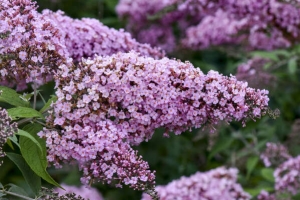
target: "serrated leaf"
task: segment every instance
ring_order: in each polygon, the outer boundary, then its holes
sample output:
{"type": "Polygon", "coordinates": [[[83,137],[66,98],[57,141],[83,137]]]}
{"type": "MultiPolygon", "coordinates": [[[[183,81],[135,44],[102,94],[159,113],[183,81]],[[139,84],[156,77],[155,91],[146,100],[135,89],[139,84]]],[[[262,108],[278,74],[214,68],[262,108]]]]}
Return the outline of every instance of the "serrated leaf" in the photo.
{"type": "Polygon", "coordinates": [[[38,195],[41,188],[41,178],[34,173],[28,165],[24,159],[21,155],[9,152],[5,154],[7,155],[7,157],[15,163],[21,172],[25,180],[30,187],[32,191],[35,195],[38,195]]]}
{"type": "Polygon", "coordinates": [[[297,69],[297,58],[291,58],[288,62],[288,72],[291,74],[295,74],[295,73],[297,69]]]}
{"type": "Polygon", "coordinates": [[[2,94],[0,96],[0,102],[4,102],[14,106],[28,107],[30,106],[29,102],[25,101],[20,98],[21,94],[19,94],[14,90],[10,88],[4,86],[0,86],[0,91],[2,91],[2,94]]]}
{"type": "Polygon", "coordinates": [[[224,150],[228,149],[228,147],[232,144],[233,140],[232,138],[220,138],[218,141],[213,147],[208,157],[209,160],[215,155],[220,152],[224,150]]]}
{"type": "Polygon", "coordinates": [[[262,177],[269,181],[273,183],[275,182],[275,179],[273,173],[274,175],[274,170],[270,168],[263,168],[261,171],[261,173],[262,177]]]}
{"type": "Polygon", "coordinates": [[[246,164],[247,174],[247,180],[254,169],[257,164],[259,160],[259,157],[257,156],[253,157],[249,157],[246,164]]]}
{"type": "Polygon", "coordinates": [[[36,117],[44,119],[44,116],[39,112],[31,108],[23,107],[15,107],[17,108],[13,108],[7,109],[8,115],[14,120],[21,118],[32,118],[36,117]]]}
{"type": "Polygon", "coordinates": [[[27,163],[34,172],[39,176],[49,183],[61,188],[62,188],[48,173],[46,170],[48,164],[46,156],[46,144],[45,140],[42,139],[37,136],[37,133],[41,130],[42,130],[43,126],[39,124],[33,123],[34,124],[29,124],[24,127],[23,130],[27,131],[29,133],[41,144],[42,148],[42,153],[39,149],[31,140],[25,137],[20,138],[21,153],[27,163]]]}
{"type": "MultiPolygon", "coordinates": [[[[18,128],[18,132],[14,134],[22,136],[19,138],[21,139],[23,137],[25,137],[29,139],[36,145],[37,145],[41,152],[43,151],[41,145],[35,138],[36,137],[34,137],[29,133],[23,130],[19,129],[18,128]]],[[[22,151],[22,146],[21,149],[22,151]]]]}
{"type": "Polygon", "coordinates": [[[43,107],[39,112],[42,113],[48,109],[51,105],[51,104],[56,102],[57,100],[57,96],[52,95],[52,96],[43,107]]]}

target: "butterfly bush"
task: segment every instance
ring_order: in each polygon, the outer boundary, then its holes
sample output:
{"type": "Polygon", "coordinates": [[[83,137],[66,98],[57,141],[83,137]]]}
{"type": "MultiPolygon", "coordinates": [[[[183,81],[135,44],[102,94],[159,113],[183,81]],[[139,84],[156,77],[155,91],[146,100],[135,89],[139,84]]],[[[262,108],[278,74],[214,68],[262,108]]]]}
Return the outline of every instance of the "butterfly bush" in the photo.
{"type": "MultiPolygon", "coordinates": [[[[257,200],[278,200],[278,197],[277,199],[276,194],[272,194],[264,190],[263,189],[257,197],[257,200]]],[[[287,198],[286,200],[288,200],[287,198]]]]}
{"type": "Polygon", "coordinates": [[[76,61],[81,61],[82,57],[86,58],[95,56],[93,54],[104,55],[110,55],[119,52],[129,52],[130,50],[134,50],[145,56],[150,56],[156,58],[161,58],[164,56],[164,52],[157,48],[153,48],[148,44],[142,44],[133,39],[129,33],[124,31],[123,29],[119,30],[107,27],[97,20],[89,18],[77,19],[73,19],[67,16],[61,11],[53,12],[49,10],[44,10],[42,13],[42,18],[52,21],[53,25],[59,29],[62,36],[65,40],[66,47],[72,58],[76,61]]]}
{"type": "Polygon", "coordinates": [[[274,172],[275,182],[275,190],[283,192],[288,192],[294,195],[298,193],[300,188],[300,172],[299,174],[300,168],[300,156],[296,156],[298,157],[291,158],[284,162],[276,168],[274,172]]]}
{"type": "Polygon", "coordinates": [[[264,70],[264,66],[266,66],[272,63],[273,62],[269,59],[257,57],[254,57],[246,62],[241,64],[237,66],[237,71],[235,75],[237,78],[239,80],[248,82],[249,86],[257,88],[266,88],[272,86],[276,83],[276,77],[270,73],[266,70],[264,70]]]}
{"type": "MultiPolygon", "coordinates": [[[[128,19],[128,29],[141,41],[145,42],[148,40],[153,45],[160,45],[160,40],[148,39],[147,35],[143,36],[139,30],[146,30],[148,34],[152,31],[155,36],[155,29],[151,28],[151,23],[163,28],[161,30],[171,29],[175,25],[179,31],[179,43],[181,46],[195,50],[208,48],[212,46],[223,45],[231,45],[242,46],[247,50],[259,49],[268,50],[289,47],[294,44],[299,40],[300,11],[299,2],[285,2],[277,0],[248,0],[244,1],[226,0],[209,1],[205,0],[188,0],[184,1],[178,0],[151,1],[139,0],[120,0],[116,10],[120,17],[128,19]]],[[[162,47],[167,46],[163,43],[162,47]]]]}
{"type": "MultiPolygon", "coordinates": [[[[241,185],[237,183],[237,178],[238,170],[234,168],[227,169],[223,167],[219,167],[221,168],[214,169],[207,172],[198,172],[194,174],[189,177],[184,176],[177,180],[174,180],[165,186],[156,186],[156,190],[158,194],[160,200],[193,200],[197,199],[206,200],[232,200],[236,199],[243,200],[248,200],[252,197],[242,189],[241,185]]],[[[150,200],[152,199],[149,195],[144,193],[141,200],[150,200]]]]}
{"type": "MultiPolygon", "coordinates": [[[[17,123],[12,123],[11,119],[8,115],[7,111],[4,109],[0,107],[0,158],[5,156],[5,152],[2,149],[3,146],[6,142],[8,138],[8,137],[12,136],[16,131],[17,133],[17,127],[18,129],[17,123]]],[[[0,166],[1,166],[3,162],[1,160],[0,162],[0,166]]],[[[1,90],[0,92],[1,94],[1,90]]]]}
{"type": "Polygon", "coordinates": [[[266,145],[266,149],[261,153],[260,157],[266,167],[270,167],[271,165],[275,165],[275,166],[282,163],[290,158],[292,158],[288,151],[288,150],[284,145],[277,143],[272,143],[268,142],[266,145]]]}
{"type": "Polygon", "coordinates": [[[61,184],[61,185],[64,189],[57,188],[54,190],[60,194],[58,195],[64,195],[68,193],[75,193],[75,194],[80,196],[85,199],[94,200],[103,200],[103,198],[101,194],[99,193],[97,189],[93,188],[89,188],[85,186],[78,187],[76,186],[72,186],[64,184],[61,184]]]}
{"type": "Polygon", "coordinates": [[[26,88],[28,83],[33,83],[40,85],[51,80],[53,72],[60,64],[68,64],[69,55],[67,50],[66,50],[64,41],[60,34],[59,30],[47,19],[41,19],[37,12],[35,3],[28,0],[2,0],[0,6],[0,84],[11,87],[17,86],[17,90],[22,90],[26,88]]]}
{"type": "Polygon", "coordinates": [[[48,161],[59,167],[63,161],[77,160],[83,172],[82,182],[86,184],[96,181],[116,184],[116,186],[128,185],[132,188],[142,190],[153,188],[155,175],[149,169],[149,165],[131,147],[151,138],[156,128],[164,127],[167,136],[170,131],[179,134],[193,127],[208,127],[213,130],[213,125],[222,120],[228,122],[235,120],[244,122],[248,118],[258,118],[266,113],[268,99],[266,90],[257,90],[247,87],[247,83],[237,81],[234,76],[227,77],[211,70],[207,75],[203,74],[199,68],[195,68],[191,63],[165,58],[158,60],[148,57],[142,56],[135,52],[120,53],[109,56],[97,56],[93,59],[84,60],[76,66],[70,67],[62,64],[55,76],[58,101],[53,106],[54,110],[47,120],[48,128],[39,133],[39,137],[45,137],[48,150],[48,161]]]}

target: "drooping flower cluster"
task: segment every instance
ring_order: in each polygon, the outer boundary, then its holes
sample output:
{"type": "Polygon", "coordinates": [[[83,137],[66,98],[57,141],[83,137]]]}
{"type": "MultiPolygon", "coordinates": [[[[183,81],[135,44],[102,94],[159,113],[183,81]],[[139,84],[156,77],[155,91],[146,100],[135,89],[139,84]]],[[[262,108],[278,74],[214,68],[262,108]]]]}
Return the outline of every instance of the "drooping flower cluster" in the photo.
{"type": "Polygon", "coordinates": [[[92,200],[103,200],[103,198],[101,194],[99,193],[97,189],[93,188],[89,188],[86,186],[77,187],[75,186],[70,186],[65,184],[61,184],[61,186],[65,189],[63,190],[59,188],[57,188],[54,190],[60,194],[58,195],[65,195],[67,193],[75,193],[76,195],[80,195],[82,198],[92,200]]]}
{"type": "Polygon", "coordinates": [[[237,72],[235,75],[237,78],[239,80],[248,82],[249,86],[257,88],[266,88],[266,87],[274,85],[276,78],[276,77],[264,70],[264,66],[268,63],[271,63],[270,59],[255,57],[251,59],[244,63],[240,64],[237,68],[237,72]]]}
{"type": "MultiPolygon", "coordinates": [[[[152,32],[154,33],[149,35],[155,35],[158,28],[161,30],[167,30],[168,38],[176,37],[174,33],[169,33],[173,26],[177,26],[176,30],[180,30],[179,39],[181,44],[186,47],[194,49],[202,49],[218,45],[234,45],[246,47],[246,49],[261,49],[268,50],[276,48],[285,48],[299,41],[300,34],[299,30],[300,22],[300,11],[299,2],[294,2],[275,0],[249,0],[245,1],[219,0],[215,1],[199,0],[185,0],[187,1],[175,0],[155,1],[135,0],[131,1],[127,0],[120,0],[116,10],[120,17],[127,18],[129,22],[128,28],[140,41],[147,42],[151,42],[150,44],[159,46],[161,42],[161,37],[153,41],[153,36],[149,38],[140,34],[145,30],[148,34],[152,32]],[[155,29],[152,28],[152,24],[155,24],[155,29]]],[[[162,47],[168,46],[169,40],[165,40],[162,47]]]]}
{"type": "Polygon", "coordinates": [[[16,86],[19,91],[26,88],[28,83],[34,83],[40,85],[52,79],[53,70],[63,63],[67,65],[67,60],[69,56],[64,45],[64,41],[60,34],[58,29],[47,19],[41,19],[37,13],[35,4],[29,0],[2,0],[0,4],[0,84],[12,87],[16,86]]]}
{"type": "MultiPolygon", "coordinates": [[[[7,111],[4,109],[0,108],[0,158],[5,156],[5,152],[3,152],[2,148],[3,146],[6,142],[8,137],[12,136],[16,131],[17,133],[17,127],[18,129],[17,123],[12,123],[11,119],[8,115],[7,111]]],[[[1,167],[2,163],[0,160],[0,165],[1,167]]]]}
{"type": "Polygon", "coordinates": [[[270,167],[272,165],[278,166],[277,165],[282,163],[290,158],[291,158],[291,156],[288,152],[287,148],[283,145],[282,144],[270,143],[270,142],[266,144],[266,149],[262,153],[260,156],[263,161],[263,162],[266,167],[270,167]]]}
{"type": "Polygon", "coordinates": [[[107,27],[97,20],[89,18],[77,19],[73,19],[67,16],[61,11],[53,12],[49,10],[44,10],[42,13],[42,18],[46,19],[50,19],[55,27],[59,28],[60,32],[65,40],[66,47],[71,57],[75,60],[79,62],[83,58],[93,57],[95,54],[103,56],[105,55],[109,55],[120,52],[128,52],[131,50],[138,52],[142,55],[148,56],[156,58],[161,58],[164,56],[164,52],[157,48],[153,48],[148,44],[143,44],[139,43],[134,39],[131,36],[128,32],[124,32],[124,30],[118,30],[111,28],[107,27]]]}
{"type": "Polygon", "coordinates": [[[268,102],[267,91],[249,88],[246,83],[237,81],[233,76],[227,77],[213,71],[205,75],[191,64],[165,58],[158,60],[148,57],[144,57],[134,52],[120,53],[109,56],[100,56],[85,60],[77,66],[69,67],[61,65],[55,77],[58,101],[53,105],[54,109],[53,116],[48,119],[48,126],[58,126],[62,129],[58,131],[46,129],[38,135],[45,137],[48,150],[48,160],[58,166],[61,161],[77,160],[84,174],[82,181],[86,183],[98,179],[109,183],[116,179],[121,184],[126,184],[135,189],[143,189],[154,185],[154,174],[148,170],[148,164],[139,157],[136,152],[131,149],[130,145],[136,145],[151,138],[156,128],[164,127],[167,133],[172,131],[178,134],[193,127],[211,126],[222,120],[229,122],[235,120],[244,122],[248,117],[257,118],[266,112],[268,102]]]}
{"type": "MultiPolygon", "coordinates": [[[[158,194],[160,200],[193,200],[197,199],[206,200],[238,200],[248,200],[252,197],[243,190],[241,186],[237,183],[237,178],[238,170],[234,168],[227,169],[223,167],[219,167],[221,168],[214,169],[207,172],[198,172],[194,174],[189,177],[182,177],[178,180],[174,180],[165,186],[158,186],[155,188],[158,194]]],[[[147,194],[143,194],[142,200],[151,200],[151,197],[147,194]]]]}

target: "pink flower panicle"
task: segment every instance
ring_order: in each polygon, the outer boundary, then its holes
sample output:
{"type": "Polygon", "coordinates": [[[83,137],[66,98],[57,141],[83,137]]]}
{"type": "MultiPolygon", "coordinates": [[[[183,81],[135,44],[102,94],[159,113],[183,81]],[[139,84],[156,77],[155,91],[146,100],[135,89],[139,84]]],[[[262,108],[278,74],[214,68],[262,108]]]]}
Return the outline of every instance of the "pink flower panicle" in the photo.
{"type": "Polygon", "coordinates": [[[54,190],[60,194],[58,195],[65,195],[67,193],[75,193],[76,195],[80,195],[82,198],[92,200],[103,200],[103,198],[102,196],[97,189],[93,188],[88,188],[87,186],[83,186],[79,187],[67,185],[65,184],[61,184],[61,186],[66,190],[59,189],[61,188],[57,188],[54,190]]]}
{"type": "Polygon", "coordinates": [[[46,129],[38,134],[46,139],[46,144],[48,148],[48,160],[58,166],[61,161],[77,160],[84,174],[82,181],[86,184],[97,179],[109,183],[117,180],[119,186],[126,184],[133,188],[143,190],[154,186],[154,174],[148,170],[149,166],[131,147],[151,138],[156,128],[165,127],[166,132],[174,132],[178,134],[193,127],[211,126],[222,120],[229,122],[233,120],[244,121],[249,117],[258,118],[266,112],[268,99],[266,90],[257,90],[247,87],[247,83],[239,82],[232,76],[226,77],[211,70],[206,76],[191,64],[165,58],[158,60],[148,57],[144,57],[135,52],[120,53],[109,56],[97,56],[93,59],[84,60],[77,66],[69,67],[61,65],[55,77],[58,101],[53,105],[54,109],[53,116],[48,118],[48,125],[54,127],[60,127],[61,131],[46,129]]]}
{"type": "MultiPolygon", "coordinates": [[[[18,128],[17,123],[12,123],[11,119],[8,115],[7,111],[4,109],[0,108],[0,157],[4,157],[5,156],[5,152],[3,152],[2,148],[3,146],[6,142],[8,137],[12,136],[14,133],[18,131],[18,128]]],[[[2,163],[0,160],[0,165],[1,167],[2,163]]]]}
{"type": "MultiPolygon", "coordinates": [[[[144,36],[139,33],[146,32],[151,35],[157,34],[157,26],[161,30],[167,30],[168,38],[175,38],[175,34],[171,31],[173,26],[176,25],[182,33],[180,35],[180,44],[186,47],[197,50],[207,48],[218,45],[242,45],[247,50],[259,49],[268,50],[279,48],[286,48],[293,44],[298,43],[300,35],[299,29],[300,21],[300,11],[299,2],[285,2],[277,0],[249,0],[243,1],[221,0],[216,1],[198,0],[188,0],[184,1],[178,0],[153,1],[137,0],[130,1],[128,0],[120,0],[116,9],[119,16],[128,19],[128,29],[141,41],[148,41],[153,45],[159,46],[162,43],[161,38],[157,38],[144,36]],[[158,19],[152,20],[151,16],[157,16],[158,19]],[[154,22],[157,25],[153,26],[154,22]]],[[[168,43],[173,40],[163,40],[162,47],[170,47],[166,44],[170,44],[174,47],[176,46],[173,42],[168,43]]]]}
{"type": "Polygon", "coordinates": [[[270,194],[269,192],[262,190],[258,196],[257,197],[258,200],[279,200],[276,196],[276,194],[270,194]]]}
{"type": "MultiPolygon", "coordinates": [[[[218,199],[227,200],[231,200],[235,199],[244,200],[248,200],[252,197],[248,193],[244,192],[240,184],[236,183],[238,170],[234,168],[227,169],[223,167],[219,167],[221,168],[214,169],[207,172],[199,172],[189,177],[182,177],[178,180],[174,180],[165,186],[157,186],[156,189],[160,200],[172,200],[177,199],[192,200],[199,199],[220,200],[218,199]]],[[[148,194],[144,193],[141,200],[151,200],[151,198],[148,194]]]]}
{"type": "Polygon", "coordinates": [[[270,167],[272,165],[278,165],[291,158],[291,156],[288,152],[287,148],[283,145],[269,142],[269,143],[266,144],[266,148],[262,154],[260,156],[263,162],[266,167],[270,167]]]}
{"type": "Polygon", "coordinates": [[[237,78],[239,80],[248,82],[249,86],[257,88],[265,88],[269,86],[273,86],[276,81],[276,77],[270,73],[269,74],[267,70],[264,70],[264,66],[267,64],[272,64],[271,60],[265,58],[255,57],[251,59],[244,63],[240,64],[237,68],[237,72],[235,75],[237,78]]]}
{"type": "Polygon", "coordinates": [[[12,87],[17,86],[18,91],[27,88],[26,83],[34,83],[40,85],[52,79],[53,70],[63,63],[65,63],[68,57],[68,53],[64,45],[64,42],[60,36],[59,30],[54,27],[49,20],[41,19],[36,10],[36,4],[28,0],[2,0],[0,4],[0,76],[0,84],[12,87]]]}
{"type": "Polygon", "coordinates": [[[278,191],[284,192],[288,192],[294,195],[298,193],[300,188],[300,156],[296,156],[298,157],[288,159],[288,160],[283,163],[278,167],[276,169],[274,172],[275,182],[275,190],[278,191]]]}
{"type": "Polygon", "coordinates": [[[89,18],[77,19],[73,19],[67,16],[61,11],[53,12],[49,10],[44,10],[42,13],[42,17],[45,19],[50,19],[55,27],[59,28],[60,32],[64,38],[66,43],[66,46],[72,58],[76,61],[81,61],[82,57],[86,58],[95,56],[95,54],[100,55],[110,55],[119,52],[129,52],[130,50],[134,50],[145,56],[150,56],[156,58],[161,58],[164,56],[164,52],[157,48],[152,48],[151,45],[138,43],[135,39],[133,39],[129,33],[123,31],[123,29],[119,30],[107,27],[97,20],[89,18]]]}

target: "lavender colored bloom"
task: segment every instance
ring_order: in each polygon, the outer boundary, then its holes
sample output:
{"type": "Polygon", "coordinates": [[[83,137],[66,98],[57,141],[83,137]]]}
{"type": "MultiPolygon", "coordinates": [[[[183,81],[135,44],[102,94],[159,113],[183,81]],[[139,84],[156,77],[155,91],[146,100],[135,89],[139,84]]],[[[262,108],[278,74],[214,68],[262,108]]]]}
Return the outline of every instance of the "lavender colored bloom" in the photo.
{"type": "MultiPolygon", "coordinates": [[[[221,0],[216,1],[198,0],[188,0],[184,1],[174,0],[155,1],[135,0],[131,1],[125,0],[120,0],[116,9],[119,16],[128,19],[128,29],[135,35],[139,35],[139,32],[146,30],[149,34],[151,31],[151,25],[155,23],[158,26],[163,27],[163,31],[176,25],[180,32],[179,36],[180,44],[185,47],[198,50],[218,45],[233,45],[242,46],[245,50],[260,49],[269,50],[277,48],[286,48],[293,44],[298,43],[300,35],[299,29],[300,21],[300,11],[299,2],[285,2],[277,0],[247,0],[243,1],[221,0]],[[158,19],[152,20],[153,16],[158,19]]],[[[158,40],[156,41],[152,40],[152,45],[160,45],[158,40]]]]}
{"type": "Polygon", "coordinates": [[[278,167],[276,169],[274,172],[275,182],[275,190],[283,192],[288,192],[294,195],[298,193],[300,188],[300,156],[296,156],[298,157],[288,159],[288,160],[283,163],[278,167]]]}
{"type": "MultiPolygon", "coordinates": [[[[248,193],[244,192],[240,184],[236,183],[238,170],[234,168],[227,169],[223,167],[219,167],[221,168],[214,169],[207,172],[198,172],[194,174],[189,177],[184,176],[177,180],[174,180],[165,186],[157,186],[156,189],[160,200],[193,200],[197,199],[210,200],[238,200],[248,200],[252,197],[248,193]]],[[[142,200],[151,200],[151,197],[147,194],[143,194],[142,200]]]]}
{"type": "Polygon", "coordinates": [[[166,132],[173,132],[179,134],[193,127],[210,127],[222,120],[228,122],[235,120],[244,122],[249,117],[258,118],[266,112],[268,99],[266,90],[257,90],[247,87],[247,83],[237,81],[233,76],[227,77],[211,70],[206,76],[198,69],[193,67],[192,64],[166,58],[159,60],[142,56],[134,52],[120,53],[109,56],[98,56],[93,59],[84,60],[77,66],[69,67],[61,65],[55,77],[58,101],[53,105],[54,113],[48,117],[48,126],[52,127],[59,126],[61,131],[46,129],[38,134],[46,139],[46,144],[48,148],[48,160],[58,166],[61,161],[77,160],[84,174],[82,181],[86,184],[97,180],[109,183],[117,181],[117,185],[126,184],[133,188],[142,190],[153,187],[154,181],[154,174],[149,170],[149,166],[131,147],[151,138],[156,128],[165,127],[166,132]]]}
{"type": "Polygon", "coordinates": [[[263,161],[265,166],[268,167],[269,167],[272,165],[277,165],[282,163],[290,158],[292,158],[291,157],[286,147],[280,144],[272,143],[268,143],[266,144],[266,148],[264,151],[260,156],[263,161]]]}
{"type": "MultiPolygon", "coordinates": [[[[275,194],[270,194],[269,192],[262,190],[264,191],[261,191],[259,195],[257,197],[258,200],[279,200],[277,199],[275,194]]],[[[286,199],[284,200],[288,200],[290,199],[286,199]]]]}
{"type": "Polygon", "coordinates": [[[0,84],[12,87],[16,86],[18,91],[27,88],[26,83],[34,83],[40,85],[52,79],[53,70],[63,63],[67,64],[68,54],[65,47],[63,39],[60,37],[59,30],[53,26],[49,20],[41,19],[38,13],[37,13],[35,4],[29,0],[3,0],[0,4],[0,76],[0,84]]]}
{"type": "Polygon", "coordinates": [[[61,11],[53,12],[49,10],[44,10],[42,13],[42,18],[53,21],[52,24],[60,30],[60,33],[65,40],[66,47],[72,58],[77,61],[81,61],[82,57],[86,58],[95,56],[95,54],[100,55],[110,55],[119,52],[128,52],[132,50],[139,52],[141,55],[150,56],[156,58],[161,58],[164,56],[164,52],[157,48],[152,48],[151,45],[138,43],[135,39],[133,39],[129,33],[123,31],[123,29],[119,30],[107,27],[97,20],[89,18],[77,19],[73,19],[67,16],[61,11]]]}
{"type": "MultiPolygon", "coordinates": [[[[12,123],[11,119],[8,115],[7,111],[4,109],[0,108],[0,157],[4,157],[5,156],[5,152],[3,152],[2,147],[6,142],[8,137],[12,136],[16,131],[17,133],[17,123],[12,123]]],[[[0,165],[1,167],[2,163],[0,160],[0,165]]]]}
{"type": "Polygon", "coordinates": [[[93,188],[89,188],[86,186],[77,187],[75,186],[70,186],[65,184],[61,184],[61,186],[66,190],[59,189],[61,188],[57,188],[54,190],[60,194],[58,195],[65,195],[67,193],[75,193],[76,195],[80,195],[82,198],[92,200],[103,200],[103,198],[102,196],[97,189],[93,188]]]}
{"type": "Polygon", "coordinates": [[[239,80],[248,82],[249,86],[257,88],[265,88],[269,86],[273,86],[275,82],[276,78],[276,77],[264,70],[264,66],[269,63],[271,63],[271,60],[265,58],[255,57],[251,59],[244,63],[240,64],[237,68],[237,72],[235,75],[237,78],[239,80]]]}

